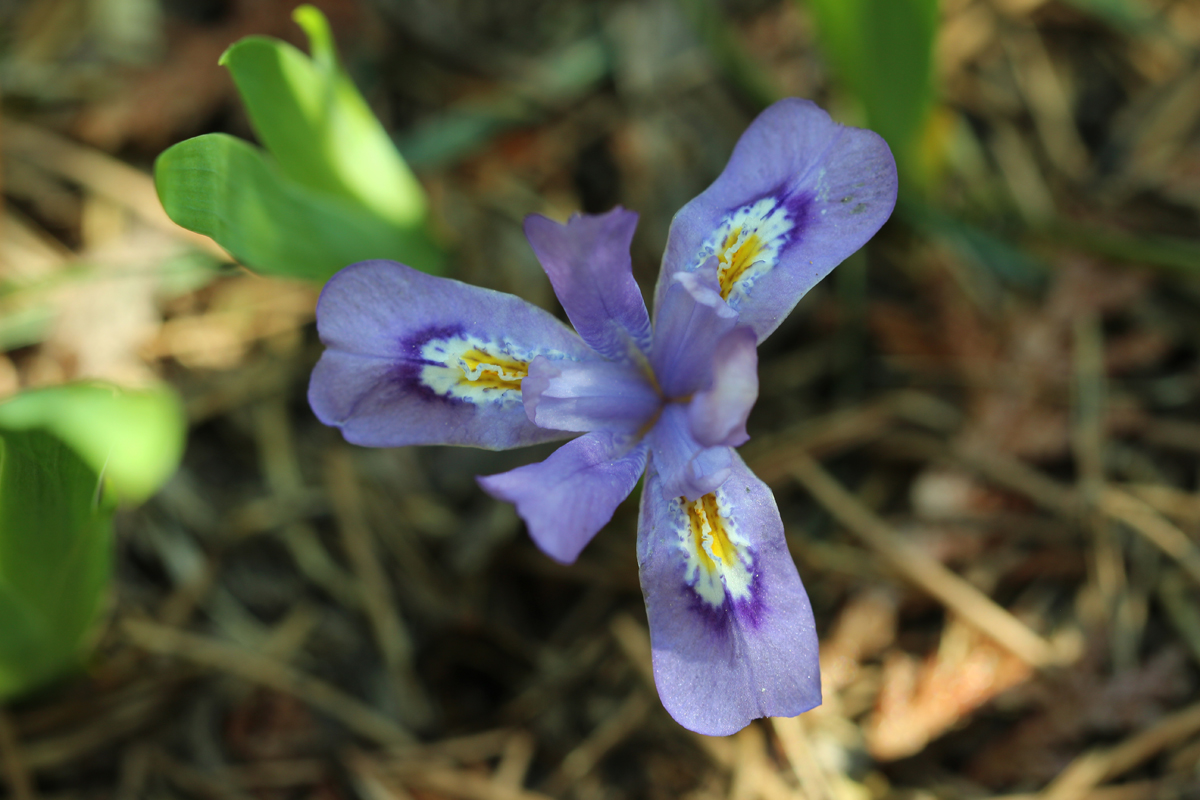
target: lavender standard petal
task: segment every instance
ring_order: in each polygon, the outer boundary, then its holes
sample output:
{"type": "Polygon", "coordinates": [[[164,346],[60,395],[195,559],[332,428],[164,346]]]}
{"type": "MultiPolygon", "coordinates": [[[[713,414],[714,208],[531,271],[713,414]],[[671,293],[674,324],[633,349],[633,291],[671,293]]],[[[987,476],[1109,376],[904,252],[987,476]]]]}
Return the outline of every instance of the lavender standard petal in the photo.
{"type": "Polygon", "coordinates": [[[720,260],[721,294],[740,315],[740,322],[754,327],[760,342],[775,329],[805,293],[839,263],[862,246],[891,215],[897,192],[896,167],[885,141],[873,132],[839,125],[812,102],[792,98],[779,101],[760,114],[741,137],[726,168],[714,183],[675,214],[655,295],[656,308],[664,302],[674,271],[695,269],[714,255],[720,260]]]}
{"type": "Polygon", "coordinates": [[[665,405],[656,424],[647,436],[661,478],[660,485],[667,498],[682,496],[694,500],[718,488],[730,476],[733,454],[731,447],[704,447],[691,434],[686,407],[675,402],[665,405]]]}
{"type": "Polygon", "coordinates": [[[690,432],[699,443],[707,447],[723,446],[738,447],[749,439],[746,429],[746,421],[757,398],[758,388],[756,335],[750,327],[739,327],[725,335],[716,346],[714,354],[713,378],[711,387],[696,394],[687,409],[690,432]]]}
{"type": "Polygon", "coordinates": [[[657,309],[650,360],[664,396],[669,399],[681,399],[709,386],[712,380],[713,355],[718,341],[738,323],[737,314],[720,297],[716,277],[717,263],[715,257],[695,272],[678,272],[672,278],[661,305],[657,309]]]}
{"type": "Polygon", "coordinates": [[[359,445],[458,444],[500,450],[563,437],[565,433],[538,427],[527,419],[520,390],[529,363],[538,355],[553,359],[592,360],[599,358],[574,333],[548,313],[516,297],[425,274],[395,262],[369,261],[346,267],[328,282],[317,305],[318,332],[327,348],[313,372],[309,388],[309,402],[321,422],[339,427],[348,441],[359,445]]]}
{"type": "Polygon", "coordinates": [[[637,214],[618,207],[603,215],[573,215],[564,226],[540,215],[531,215],[525,219],[525,232],[568,317],[582,338],[595,350],[610,359],[640,361],[650,342],[650,320],[639,288],[632,275],[630,245],[637,221],[637,214]]]}
{"type": "Polygon", "coordinates": [[[522,385],[522,396],[528,418],[540,427],[573,431],[606,431],[631,434],[641,431],[657,413],[661,404],[659,396],[642,371],[628,362],[596,361],[585,362],[553,361],[539,356],[530,363],[528,374],[522,385]]]}
{"type": "Polygon", "coordinates": [[[817,637],[810,604],[786,545],[782,523],[771,492],[736,456],[731,477],[715,492],[693,501],[664,498],[654,456],[649,464],[639,519],[638,562],[649,622],[656,687],[666,709],[683,727],[707,735],[729,735],[761,716],[795,716],[821,703],[817,637]]]}
{"type": "Polygon", "coordinates": [[[617,507],[631,492],[644,470],[648,449],[644,441],[631,445],[629,438],[607,433],[590,433],[565,444],[544,461],[518,468],[507,473],[477,478],[481,487],[495,498],[515,504],[535,543],[549,556],[563,563],[572,563],[592,537],[610,520],[617,507]]]}

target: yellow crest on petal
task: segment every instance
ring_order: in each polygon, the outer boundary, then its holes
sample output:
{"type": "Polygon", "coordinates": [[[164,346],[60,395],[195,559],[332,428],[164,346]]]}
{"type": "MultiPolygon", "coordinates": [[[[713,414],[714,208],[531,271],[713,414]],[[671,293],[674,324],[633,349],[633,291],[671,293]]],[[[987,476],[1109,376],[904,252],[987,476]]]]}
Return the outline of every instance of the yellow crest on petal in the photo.
{"type": "Polygon", "coordinates": [[[684,515],[678,530],[680,547],[686,559],[685,580],[703,601],[714,607],[722,607],[727,595],[736,601],[750,597],[752,576],[752,560],[747,541],[739,534],[728,503],[717,490],[694,501],[678,498],[684,515]]]}
{"type": "Polygon", "coordinates": [[[421,347],[421,358],[424,363],[420,375],[421,383],[437,394],[474,403],[487,402],[514,404],[521,402],[521,382],[528,374],[528,364],[535,354],[523,352],[507,341],[486,341],[467,334],[459,334],[445,338],[431,340],[421,347]]]}
{"type": "Polygon", "coordinates": [[[738,296],[746,294],[757,279],[774,268],[795,227],[786,203],[779,198],[769,196],[728,213],[703,247],[699,264],[714,254],[718,260],[718,278],[721,297],[734,306],[738,296]]]}

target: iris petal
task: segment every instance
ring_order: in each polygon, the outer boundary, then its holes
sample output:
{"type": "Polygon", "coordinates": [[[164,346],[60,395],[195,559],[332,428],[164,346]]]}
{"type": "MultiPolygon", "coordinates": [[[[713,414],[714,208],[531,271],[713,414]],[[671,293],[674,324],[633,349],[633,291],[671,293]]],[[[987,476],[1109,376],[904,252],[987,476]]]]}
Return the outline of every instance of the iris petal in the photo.
{"type": "Polygon", "coordinates": [[[701,444],[708,447],[721,445],[735,447],[742,445],[749,439],[746,429],[746,421],[757,398],[758,388],[756,336],[751,328],[739,327],[726,334],[717,344],[714,354],[712,386],[696,394],[688,406],[688,418],[691,434],[701,444]]]}
{"type": "Polygon", "coordinates": [[[562,437],[567,434],[534,425],[526,416],[520,389],[530,362],[539,356],[555,359],[594,360],[598,358],[577,336],[548,313],[516,297],[425,274],[391,261],[368,261],[344,268],[328,282],[317,305],[318,332],[327,348],[313,372],[309,387],[309,402],[321,422],[339,427],[349,442],[370,446],[396,446],[414,444],[454,444],[501,450],[562,437]]]}
{"type": "Polygon", "coordinates": [[[772,332],[808,290],[844,259],[858,249],[886,222],[895,204],[897,189],[896,167],[885,141],[872,131],[840,126],[812,102],[792,98],[779,101],[762,113],[742,135],[724,171],[711,186],[681,209],[673,220],[655,297],[656,309],[664,303],[674,272],[697,269],[711,257],[718,258],[721,294],[740,315],[740,323],[753,327],[760,341],[772,332]]]}
{"type": "Polygon", "coordinates": [[[672,402],[664,407],[656,424],[647,436],[655,456],[655,462],[661,475],[661,489],[668,497],[685,496],[692,501],[716,489],[729,477],[733,451],[725,446],[705,447],[691,435],[686,406],[672,402]]]}
{"type": "Polygon", "coordinates": [[[564,226],[540,215],[530,215],[525,222],[525,232],[568,317],[582,338],[595,350],[610,359],[641,361],[650,344],[650,321],[641,292],[632,274],[630,245],[637,221],[637,214],[618,207],[603,215],[573,215],[564,226]]]}
{"type": "Polygon", "coordinates": [[[717,263],[715,259],[710,260],[695,272],[678,272],[672,277],[663,302],[657,310],[650,360],[662,391],[667,398],[677,399],[685,397],[710,385],[712,380],[713,355],[717,342],[738,323],[737,315],[720,296],[717,281],[717,263]]]}
{"type": "Polygon", "coordinates": [[[637,433],[658,413],[660,398],[641,371],[627,362],[595,361],[587,362],[553,361],[539,356],[530,363],[527,377],[523,383],[523,398],[528,418],[541,427],[562,430],[637,433]]]}
{"type": "Polygon", "coordinates": [[[648,449],[644,441],[631,445],[628,437],[599,432],[588,434],[565,444],[544,461],[497,475],[477,478],[481,487],[495,498],[515,504],[535,543],[549,556],[563,563],[571,563],[599,530],[610,521],[617,507],[632,491],[645,467],[648,449]]]}
{"type": "Polygon", "coordinates": [[[656,685],[665,708],[683,727],[707,735],[729,735],[761,716],[795,716],[821,703],[817,642],[811,606],[786,545],[782,523],[771,492],[735,454],[731,477],[717,490],[694,501],[664,498],[656,453],[649,464],[639,520],[638,561],[649,623],[656,685]]]}

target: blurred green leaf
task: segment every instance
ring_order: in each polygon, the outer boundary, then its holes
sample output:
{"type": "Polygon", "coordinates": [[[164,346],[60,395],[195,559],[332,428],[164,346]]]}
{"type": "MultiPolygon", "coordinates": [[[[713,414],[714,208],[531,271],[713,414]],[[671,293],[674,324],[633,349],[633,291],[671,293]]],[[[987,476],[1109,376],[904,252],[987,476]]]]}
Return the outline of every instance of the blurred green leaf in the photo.
{"type": "Polygon", "coordinates": [[[1123,231],[1115,228],[1075,224],[1064,219],[1035,232],[1048,243],[1065,244],[1110,259],[1172,271],[1186,277],[1194,277],[1200,270],[1200,243],[1194,239],[1167,235],[1123,231]]]}
{"type": "Polygon", "coordinates": [[[65,444],[43,430],[11,431],[0,432],[0,702],[50,681],[77,667],[85,654],[88,636],[103,606],[111,569],[111,508],[98,503],[99,474],[65,444]]]}
{"type": "Polygon", "coordinates": [[[594,87],[608,75],[611,67],[611,54],[600,36],[589,36],[544,56],[537,68],[524,75],[522,80],[487,98],[467,100],[452,106],[442,114],[418,125],[400,140],[400,149],[409,163],[427,168],[444,166],[479,148],[495,136],[516,126],[532,123],[546,116],[550,109],[576,99],[594,87]]]}
{"type": "Polygon", "coordinates": [[[1049,271],[1047,265],[1002,236],[918,201],[904,200],[898,206],[898,212],[907,222],[926,236],[941,241],[953,249],[971,265],[985,271],[990,276],[1011,287],[1033,291],[1044,285],[1049,271]]]}
{"type": "Polygon", "coordinates": [[[924,182],[926,174],[922,146],[934,100],[932,73],[932,51],[938,23],[938,0],[806,0],[816,19],[820,42],[838,74],[864,107],[867,125],[885,138],[891,147],[903,176],[910,181],[924,182]]]}
{"type": "Polygon", "coordinates": [[[1140,31],[1155,26],[1155,12],[1140,0],[1066,0],[1069,4],[1104,21],[1115,29],[1122,31],[1140,31]]]}
{"type": "Polygon", "coordinates": [[[181,403],[173,391],[165,387],[140,390],[121,389],[107,384],[83,383],[23,392],[0,405],[0,430],[12,432],[40,430],[53,435],[71,447],[91,470],[104,477],[118,499],[124,502],[135,503],[145,500],[167,480],[177,467],[183,450],[186,422],[181,403]]]}
{"type": "Polygon", "coordinates": [[[219,61],[230,70],[260,140],[287,177],[308,188],[353,201],[400,228],[423,225],[426,209],[424,192],[374,114],[338,62],[327,20],[314,7],[301,5],[294,13],[294,18],[308,34],[313,55],[311,59],[285,41],[250,35],[231,46],[219,61]]]}
{"type": "Polygon", "coordinates": [[[7,352],[11,350],[39,343],[43,341],[56,316],[55,309],[48,303],[13,307],[13,303],[0,304],[0,352],[7,352]]]}
{"type": "Polygon", "coordinates": [[[160,200],[171,219],[181,226],[212,237],[246,266],[265,273],[323,281],[346,265],[370,258],[392,258],[431,273],[441,268],[441,256],[422,227],[400,228],[338,197],[321,193],[289,180],[252,145],[225,134],[207,134],[178,144],[161,153],[155,165],[155,179],[160,200]]]}

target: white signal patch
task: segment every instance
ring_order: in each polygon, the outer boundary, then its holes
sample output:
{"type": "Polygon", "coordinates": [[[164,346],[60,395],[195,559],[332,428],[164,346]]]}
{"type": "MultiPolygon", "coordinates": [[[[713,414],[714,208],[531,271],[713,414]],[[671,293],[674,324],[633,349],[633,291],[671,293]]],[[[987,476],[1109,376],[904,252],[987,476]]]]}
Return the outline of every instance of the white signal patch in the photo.
{"type": "Polygon", "coordinates": [[[428,341],[421,349],[421,359],[427,362],[421,369],[420,381],[437,394],[478,404],[489,402],[508,406],[521,404],[521,382],[527,375],[529,361],[537,354],[525,350],[508,341],[486,341],[470,335],[462,334],[446,339],[428,341]]]}
{"type": "Polygon", "coordinates": [[[753,574],[753,560],[748,541],[738,532],[728,501],[722,498],[723,492],[719,489],[692,502],[681,496],[676,502],[677,513],[673,515],[680,549],[686,561],[684,581],[707,604],[719,609],[725,602],[727,596],[735,601],[750,599],[753,574]]]}
{"type": "Polygon", "coordinates": [[[735,210],[727,215],[705,243],[696,261],[696,266],[703,264],[708,258],[715,255],[719,261],[718,276],[722,296],[732,307],[737,308],[740,297],[746,296],[756,280],[775,266],[796,223],[790,218],[786,204],[776,197],[769,196],[735,210]]]}

